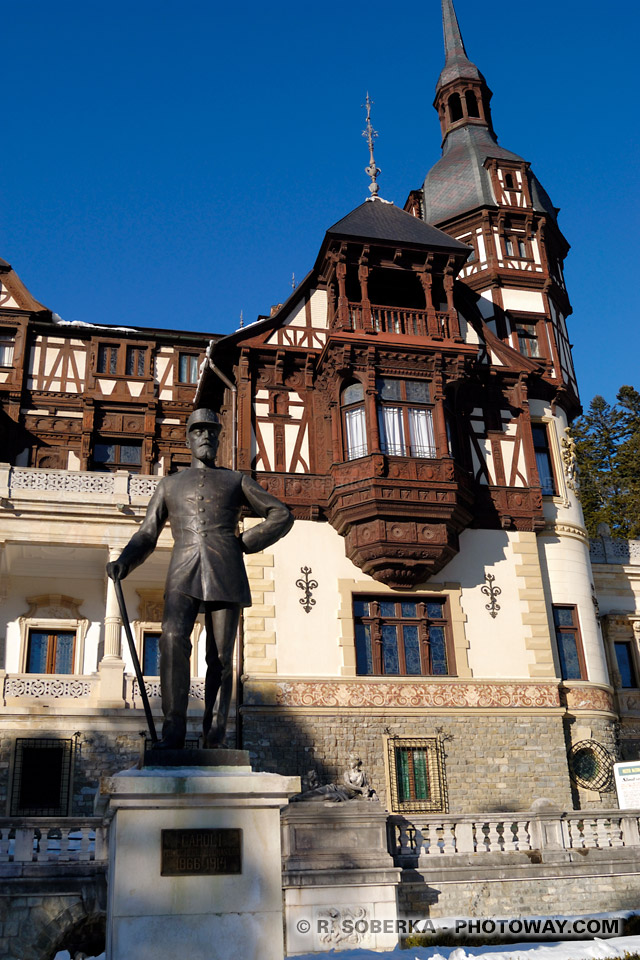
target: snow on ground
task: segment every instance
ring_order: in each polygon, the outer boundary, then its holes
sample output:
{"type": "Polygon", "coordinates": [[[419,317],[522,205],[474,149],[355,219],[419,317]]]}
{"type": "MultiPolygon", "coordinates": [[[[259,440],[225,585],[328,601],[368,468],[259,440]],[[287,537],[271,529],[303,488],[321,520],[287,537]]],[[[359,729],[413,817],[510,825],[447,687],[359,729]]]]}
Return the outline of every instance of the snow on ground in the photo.
{"type": "MultiPolygon", "coordinates": [[[[483,960],[605,960],[622,957],[627,953],[640,953],[640,936],[606,939],[538,943],[526,942],[499,946],[475,947],[430,947],[401,949],[397,947],[394,951],[382,953],[364,949],[318,953],[297,956],[295,960],[377,960],[472,960],[477,957],[483,960]]],[[[65,951],[57,954],[55,960],[68,960],[69,954],[65,951]]],[[[105,960],[103,954],[95,960],[105,960]]]]}
{"type": "Polygon", "coordinates": [[[603,958],[623,957],[627,953],[640,953],[640,936],[611,938],[606,940],[597,939],[581,941],[577,940],[560,942],[550,941],[543,943],[525,942],[499,946],[475,947],[431,947],[400,949],[383,953],[363,949],[297,956],[295,960],[373,960],[471,960],[476,957],[485,960],[506,960],[510,958],[521,960],[599,960],[603,958]]]}

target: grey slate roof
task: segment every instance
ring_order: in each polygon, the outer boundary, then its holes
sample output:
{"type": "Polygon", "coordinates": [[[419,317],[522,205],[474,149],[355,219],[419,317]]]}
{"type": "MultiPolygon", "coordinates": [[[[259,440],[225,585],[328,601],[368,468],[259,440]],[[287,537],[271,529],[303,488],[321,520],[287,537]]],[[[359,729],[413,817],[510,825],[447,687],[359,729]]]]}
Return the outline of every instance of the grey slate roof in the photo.
{"type": "Polygon", "coordinates": [[[441,249],[459,253],[468,252],[468,247],[424,221],[407,213],[394,205],[381,200],[376,199],[366,201],[327,230],[327,236],[376,240],[415,245],[441,249]]]}
{"type": "Polygon", "coordinates": [[[468,59],[452,0],[442,0],[442,10],[443,30],[446,62],[438,81],[436,90],[455,79],[461,78],[484,79],[477,67],[468,59]]]}
{"type": "MultiPolygon", "coordinates": [[[[483,165],[487,157],[502,158],[523,162],[520,156],[499,146],[493,134],[483,125],[467,124],[449,132],[445,140],[442,158],[431,168],[424,181],[423,190],[425,219],[432,223],[440,223],[476,207],[496,204],[491,185],[489,173],[483,165]]],[[[529,171],[529,183],[534,210],[547,213],[555,218],[556,211],[548,195],[535,176],[529,171]]]]}

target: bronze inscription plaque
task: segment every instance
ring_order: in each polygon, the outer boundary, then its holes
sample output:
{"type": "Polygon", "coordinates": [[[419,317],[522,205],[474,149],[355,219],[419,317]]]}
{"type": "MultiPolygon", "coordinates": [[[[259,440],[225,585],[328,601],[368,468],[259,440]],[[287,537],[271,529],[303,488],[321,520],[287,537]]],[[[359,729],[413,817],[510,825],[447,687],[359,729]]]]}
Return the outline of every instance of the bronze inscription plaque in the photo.
{"type": "Polygon", "coordinates": [[[183,876],[229,874],[238,874],[242,873],[241,862],[241,846],[242,830],[238,828],[222,829],[192,829],[162,830],[162,849],[161,876],[183,876]]]}

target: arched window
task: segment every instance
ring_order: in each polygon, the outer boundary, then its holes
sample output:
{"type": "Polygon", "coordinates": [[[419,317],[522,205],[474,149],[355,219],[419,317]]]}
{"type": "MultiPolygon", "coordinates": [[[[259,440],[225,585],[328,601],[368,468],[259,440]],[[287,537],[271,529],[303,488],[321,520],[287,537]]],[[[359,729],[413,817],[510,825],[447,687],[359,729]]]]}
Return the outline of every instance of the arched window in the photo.
{"type": "Polygon", "coordinates": [[[513,189],[514,187],[514,181],[513,176],[510,172],[505,175],[505,187],[508,189],[513,189]]]}
{"type": "Polygon", "coordinates": [[[468,89],[465,93],[465,98],[468,116],[471,118],[479,118],[480,116],[477,99],[475,93],[468,89]]]}
{"type": "Polygon", "coordinates": [[[462,105],[460,95],[457,93],[453,93],[448,100],[450,122],[452,123],[462,119],[463,115],[462,105]]]}
{"type": "Polygon", "coordinates": [[[364,389],[362,383],[354,382],[343,389],[341,396],[341,404],[345,455],[347,460],[351,460],[368,455],[368,449],[364,400],[364,389]]]}
{"type": "Polygon", "coordinates": [[[432,407],[428,382],[418,380],[401,380],[387,377],[377,380],[378,400],[378,416],[381,448],[382,452],[392,456],[407,456],[423,458],[436,458],[436,450],[432,407]]]}

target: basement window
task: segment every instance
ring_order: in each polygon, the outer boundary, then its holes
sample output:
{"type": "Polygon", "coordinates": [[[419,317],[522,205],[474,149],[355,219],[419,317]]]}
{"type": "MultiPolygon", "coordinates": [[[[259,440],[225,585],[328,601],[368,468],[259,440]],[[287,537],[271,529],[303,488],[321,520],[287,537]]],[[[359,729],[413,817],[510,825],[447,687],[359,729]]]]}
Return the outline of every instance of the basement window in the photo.
{"type": "Polygon", "coordinates": [[[391,794],[391,810],[396,813],[424,813],[447,812],[448,807],[443,745],[438,738],[390,738],[388,742],[388,753],[391,794]]]}
{"type": "Polygon", "coordinates": [[[41,738],[33,739],[21,738],[16,740],[12,783],[11,816],[40,817],[68,816],[70,788],[72,747],[73,743],[71,739],[66,740],[41,738]]]}

